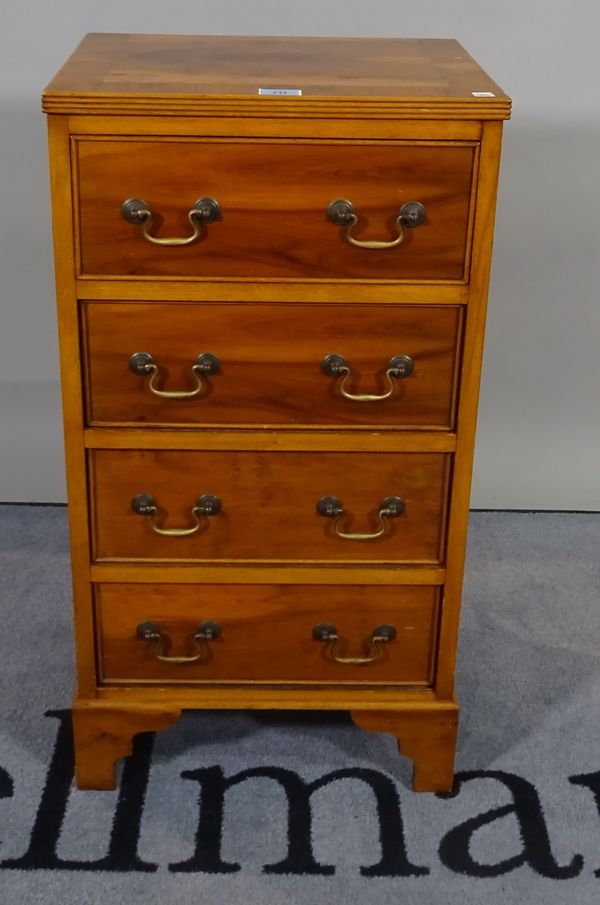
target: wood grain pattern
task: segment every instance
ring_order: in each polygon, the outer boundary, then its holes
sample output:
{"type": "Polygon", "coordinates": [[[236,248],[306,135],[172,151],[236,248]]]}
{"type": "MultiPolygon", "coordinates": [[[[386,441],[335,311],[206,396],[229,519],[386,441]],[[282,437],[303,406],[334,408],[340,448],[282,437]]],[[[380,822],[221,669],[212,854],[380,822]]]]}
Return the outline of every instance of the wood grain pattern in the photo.
{"type": "Polygon", "coordinates": [[[148,681],[162,683],[277,681],[296,682],[426,684],[431,681],[439,590],[435,588],[408,588],[396,586],[311,586],[310,591],[303,586],[238,584],[234,585],[145,585],[142,594],[138,585],[97,585],[95,593],[102,678],[107,683],[148,681]],[[138,623],[155,620],[166,639],[165,654],[187,656],[196,653],[191,639],[200,623],[208,619],[218,621],[223,635],[207,644],[207,660],[197,663],[173,664],[155,660],[149,644],[135,636],[138,623]],[[344,640],[340,656],[365,656],[373,629],[383,623],[395,626],[398,637],[381,647],[381,660],[360,666],[339,664],[326,657],[326,645],[312,637],[312,629],[321,622],[334,623],[344,640]]]}
{"type": "Polygon", "coordinates": [[[249,426],[229,429],[180,429],[173,431],[164,429],[115,427],[108,430],[104,428],[88,428],[84,433],[85,446],[90,449],[228,450],[301,451],[305,450],[351,452],[452,452],[456,446],[456,437],[453,433],[441,431],[381,431],[370,428],[363,430],[344,431],[337,429],[299,429],[291,431],[253,429],[249,426]]]}
{"type": "Polygon", "coordinates": [[[48,137],[50,156],[50,177],[53,217],[54,263],[55,268],[61,379],[67,486],[70,548],[76,644],[77,683],[81,694],[90,696],[95,692],[96,682],[91,591],[89,580],[89,546],[88,494],[83,429],[84,416],[79,325],[75,284],[74,236],[73,230],[68,117],[56,116],[48,120],[48,137]]]}
{"type": "Polygon", "coordinates": [[[429,119],[433,118],[500,119],[509,116],[511,101],[455,40],[438,39],[273,37],[89,34],[85,38],[44,92],[43,102],[46,112],[84,112],[211,115],[297,116],[381,114],[429,119]],[[302,88],[302,97],[257,97],[260,88],[302,88]],[[484,92],[489,96],[475,97],[472,92],[484,92]]]}
{"type": "Polygon", "coordinates": [[[438,454],[291,453],[144,451],[122,451],[96,450],[90,459],[94,494],[94,555],[97,560],[129,559],[171,561],[312,561],[438,563],[442,560],[449,457],[438,454]],[[343,525],[346,531],[373,532],[376,528],[376,514],[383,498],[398,495],[405,500],[406,510],[400,517],[390,520],[387,532],[375,541],[348,541],[335,536],[332,520],[316,514],[316,502],[325,495],[340,497],[349,516],[343,525]],[[202,493],[214,493],[222,500],[222,512],[205,520],[203,528],[193,536],[163,537],[154,533],[147,518],[133,513],[130,500],[139,493],[151,493],[160,511],[162,528],[192,526],[191,510],[202,493]]]}
{"type": "Polygon", "coordinates": [[[473,144],[427,144],[282,141],[122,140],[80,139],[76,144],[79,190],[79,225],[82,273],[92,275],[155,275],[211,277],[331,278],[464,279],[474,153],[473,144]],[[197,199],[208,195],[217,199],[223,212],[220,220],[207,226],[199,240],[185,247],[159,247],[144,239],[139,226],[128,224],[120,215],[121,202],[132,197],[143,199],[154,213],[156,236],[185,236],[192,232],[186,215],[197,199]],[[327,221],[327,206],[337,198],[349,198],[359,215],[356,238],[388,241],[396,237],[395,220],[404,201],[419,201],[427,207],[426,224],[407,232],[401,246],[382,250],[355,248],[345,240],[343,229],[327,221]]]}
{"type": "Polygon", "coordinates": [[[149,305],[120,302],[113,304],[92,303],[84,305],[85,357],[88,380],[88,424],[178,425],[281,425],[392,426],[398,428],[453,428],[455,375],[460,319],[457,308],[441,307],[336,306],[217,304],[179,304],[149,305]],[[178,400],[158,398],[149,390],[148,378],[135,375],[127,364],[132,353],[141,350],[151,353],[161,369],[160,389],[188,391],[196,387],[191,367],[199,353],[209,350],[221,361],[220,373],[206,380],[206,390],[193,399],[178,400]],[[415,371],[407,378],[395,380],[393,396],[378,402],[353,402],[342,397],[337,380],[321,373],[320,362],[333,351],[343,354],[352,370],[352,393],[383,394],[387,389],[385,374],[391,356],[409,354],[415,363],[415,371]]]}
{"type": "Polygon", "coordinates": [[[469,511],[469,507],[484,337],[500,156],[502,129],[501,123],[487,123],[484,127],[484,139],[482,145],[482,167],[478,190],[478,202],[475,226],[473,266],[473,298],[476,303],[470,306],[466,324],[461,381],[461,398],[458,422],[457,452],[454,469],[448,543],[448,571],[441,628],[438,670],[435,689],[440,697],[451,698],[454,692],[454,680],[469,511]]]}
{"type": "Polygon", "coordinates": [[[93,35],[87,37],[44,94],[44,108],[51,113],[49,134],[78,670],[74,718],[78,786],[82,788],[113,788],[115,759],[128,753],[135,733],[163,728],[175,720],[183,707],[351,709],[358,726],[396,735],[401,752],[414,758],[416,790],[450,790],[458,710],[454,695],[454,674],[469,496],[502,126],[511,102],[456,42],[440,40],[272,38],[93,35]],[[206,401],[214,420],[174,416],[125,369],[130,334],[151,344],[168,384],[186,380],[187,358],[207,348],[196,348],[197,312],[203,312],[203,338],[220,345],[224,366],[206,401]],[[419,352],[420,366],[383,413],[340,413],[334,387],[324,392],[317,361],[329,350],[350,356],[361,390],[382,379],[379,349],[402,333],[419,352]],[[197,620],[220,617],[224,631],[209,662],[174,680],[131,632],[138,615],[161,623],[175,651],[183,651],[197,620]],[[155,248],[119,216],[123,198],[137,195],[152,205],[159,235],[187,232],[186,212],[197,198],[213,193],[223,205],[223,218],[187,249],[155,248]],[[422,200],[429,209],[429,220],[396,249],[373,252],[351,247],[325,217],[330,200],[349,196],[360,214],[359,238],[392,238],[395,213],[405,200],[422,200]],[[381,662],[343,672],[310,637],[313,622],[335,620],[349,651],[357,654],[376,621],[390,621],[401,629],[381,662]],[[406,498],[407,510],[379,541],[343,542],[314,508],[324,493],[342,497],[351,531],[373,528],[380,499],[392,493],[406,498]],[[138,491],[156,495],[165,527],[190,525],[190,509],[201,492],[219,493],[225,508],[191,538],[161,538],[129,506],[138,491]],[[302,87],[303,97],[258,97],[258,87],[302,87]]]}
{"type": "MultiPolygon", "coordinates": [[[[416,119],[337,118],[333,109],[327,118],[285,117],[285,136],[289,138],[370,139],[480,141],[482,125],[480,120],[416,119]]],[[[135,119],[135,135],[160,136],[224,137],[277,138],[282,136],[282,125],[280,119],[261,117],[224,117],[215,115],[193,116],[161,116],[143,115],[135,119]]],[[[69,119],[72,135],[132,136],[132,117],[96,113],[92,115],[71,115],[69,119]]]]}
{"type": "Polygon", "coordinates": [[[185,685],[138,684],[131,684],[98,686],[95,699],[107,706],[134,703],[142,705],[159,703],[166,708],[173,705],[188,708],[299,710],[308,709],[321,710],[338,710],[367,709],[371,711],[420,712],[436,713],[456,708],[456,702],[438,701],[432,689],[426,686],[344,685],[302,685],[298,683],[239,683],[231,685],[225,683],[185,685]]]}
{"type": "Polygon", "coordinates": [[[93,582],[100,583],[176,584],[209,583],[229,584],[234,583],[265,584],[283,583],[307,585],[360,585],[443,585],[445,577],[445,569],[438,566],[401,566],[377,563],[363,565],[333,564],[329,565],[279,564],[235,564],[227,563],[177,564],[145,563],[97,563],[90,566],[90,577],[93,582]]]}
{"type": "Polygon", "coordinates": [[[446,793],[452,790],[454,775],[454,764],[458,723],[458,706],[454,706],[435,712],[419,711],[401,712],[397,710],[383,711],[373,711],[351,710],[352,720],[361,728],[370,731],[391,733],[396,737],[400,753],[409,757],[414,761],[413,788],[415,792],[429,792],[446,793]]]}
{"type": "MultiPolygon", "coordinates": [[[[75,698],[72,710],[76,764],[76,782],[79,789],[108,790],[116,788],[116,761],[131,754],[133,737],[138,733],[166,729],[180,716],[182,705],[205,706],[214,699],[220,707],[259,707],[286,706],[319,709],[335,707],[336,700],[347,706],[355,701],[360,708],[364,702],[364,692],[351,686],[331,690],[308,688],[299,693],[293,688],[280,688],[276,694],[257,685],[250,691],[240,685],[236,688],[201,686],[182,688],[167,684],[159,686],[111,686],[100,688],[96,699],[75,698]]],[[[413,784],[415,791],[448,792],[452,787],[454,753],[458,711],[455,703],[437,702],[428,699],[428,689],[380,688],[375,685],[369,690],[369,711],[352,709],[351,714],[356,725],[370,731],[390,732],[396,736],[400,751],[415,761],[413,784]]]]}
{"type": "Polygon", "coordinates": [[[133,737],[138,733],[159,731],[168,727],[181,715],[181,708],[173,705],[165,706],[158,704],[126,704],[116,706],[78,697],[73,703],[72,712],[75,752],[76,781],[78,788],[85,790],[108,790],[116,788],[116,761],[131,754],[133,737]]]}
{"type": "Polygon", "coordinates": [[[343,280],[327,282],[292,280],[281,281],[266,279],[249,282],[242,279],[196,280],[191,277],[179,279],[157,277],[150,279],[139,277],[100,279],[80,276],[77,281],[77,295],[80,300],[135,301],[142,299],[147,303],[184,301],[229,302],[269,302],[297,304],[299,300],[312,307],[321,303],[401,305],[425,304],[466,306],[469,300],[469,288],[467,284],[435,281],[409,282],[370,280],[359,281],[343,280]]]}

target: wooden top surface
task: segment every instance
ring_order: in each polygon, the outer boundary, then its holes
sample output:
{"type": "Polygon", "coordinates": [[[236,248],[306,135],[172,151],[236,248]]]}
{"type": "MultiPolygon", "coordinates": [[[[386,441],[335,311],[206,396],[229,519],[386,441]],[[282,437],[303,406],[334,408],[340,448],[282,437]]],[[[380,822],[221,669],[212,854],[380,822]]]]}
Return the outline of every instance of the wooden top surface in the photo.
{"type": "Polygon", "coordinates": [[[454,39],[175,36],[169,35],[91,34],[86,36],[43,93],[43,109],[50,113],[130,113],[162,115],[301,115],[376,115],[414,118],[508,119],[511,101],[454,39]],[[259,96],[259,89],[301,89],[301,96],[259,96]]]}

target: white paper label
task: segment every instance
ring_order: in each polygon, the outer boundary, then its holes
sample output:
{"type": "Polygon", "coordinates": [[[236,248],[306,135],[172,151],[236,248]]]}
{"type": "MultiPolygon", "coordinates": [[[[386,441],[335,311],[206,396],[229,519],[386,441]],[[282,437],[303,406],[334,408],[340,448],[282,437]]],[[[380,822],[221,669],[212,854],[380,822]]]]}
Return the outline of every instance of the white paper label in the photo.
{"type": "Polygon", "coordinates": [[[282,88],[258,88],[258,95],[281,96],[302,96],[302,89],[282,88]]]}
{"type": "Polygon", "coordinates": [[[482,98],[487,97],[495,97],[495,94],[489,91],[475,91],[471,92],[472,96],[482,98]]]}

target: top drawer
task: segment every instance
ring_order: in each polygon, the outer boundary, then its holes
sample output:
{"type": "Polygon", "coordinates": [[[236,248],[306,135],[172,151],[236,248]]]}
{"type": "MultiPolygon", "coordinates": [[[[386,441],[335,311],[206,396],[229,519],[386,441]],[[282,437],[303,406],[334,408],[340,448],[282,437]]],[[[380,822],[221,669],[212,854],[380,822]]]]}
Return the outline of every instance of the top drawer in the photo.
{"type": "Polygon", "coordinates": [[[228,278],[408,280],[466,280],[476,144],[432,142],[319,142],[272,140],[212,140],[102,139],[76,140],[78,223],[81,273],[88,275],[228,278]],[[357,221],[337,225],[328,216],[329,205],[340,198],[351,202],[357,221]],[[219,205],[218,219],[207,223],[192,211],[198,199],[215,199],[219,205]],[[400,209],[408,202],[420,202],[426,210],[424,222],[417,226],[400,209]],[[132,198],[145,203],[131,205],[138,223],[127,222],[122,213],[123,202],[132,198]],[[348,241],[393,243],[402,234],[402,241],[388,248],[360,247],[348,241]],[[156,244],[152,239],[189,239],[198,234],[189,244],[156,244]]]}

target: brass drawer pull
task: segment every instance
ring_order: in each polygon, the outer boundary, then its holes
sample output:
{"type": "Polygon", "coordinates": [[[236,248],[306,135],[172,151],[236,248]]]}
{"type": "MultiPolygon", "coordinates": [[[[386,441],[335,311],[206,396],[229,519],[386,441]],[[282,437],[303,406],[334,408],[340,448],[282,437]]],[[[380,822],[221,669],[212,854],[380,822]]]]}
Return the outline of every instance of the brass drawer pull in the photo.
{"type": "Polygon", "coordinates": [[[219,219],[221,214],[220,204],[215,198],[207,197],[198,200],[188,212],[187,216],[193,230],[192,235],[185,237],[168,237],[162,238],[150,235],[150,231],[153,220],[153,215],[149,206],[145,201],[135,198],[125,200],[121,207],[121,215],[129,223],[135,225],[141,225],[144,238],[153,244],[165,246],[181,246],[188,245],[197,240],[203,227],[219,219]]]}
{"type": "Polygon", "coordinates": [[[192,639],[197,652],[190,656],[176,656],[164,654],[165,644],[165,638],[157,622],[149,621],[140,623],[136,629],[137,637],[149,643],[153,657],[162,662],[173,664],[186,664],[208,659],[210,655],[209,649],[205,642],[214,640],[221,635],[221,627],[216,621],[206,620],[199,625],[192,639]]]}
{"type": "Polygon", "coordinates": [[[152,530],[157,534],[164,536],[181,537],[192,535],[199,531],[202,525],[204,517],[214,516],[222,510],[222,504],[220,498],[211,494],[205,494],[200,497],[192,509],[192,516],[195,524],[188,528],[174,528],[166,529],[159,527],[159,514],[157,505],[153,497],[148,494],[142,493],[134,496],[131,502],[131,508],[136,514],[149,517],[152,530]]]}
{"type": "Polygon", "coordinates": [[[344,357],[336,352],[326,356],[321,363],[321,369],[323,373],[330,377],[342,378],[339,385],[339,389],[342,395],[347,399],[358,402],[369,402],[385,400],[391,396],[395,388],[394,380],[406,378],[414,372],[414,361],[409,355],[396,355],[389,360],[385,376],[388,389],[383,394],[354,394],[345,389],[351,378],[351,370],[344,357]]]}
{"type": "Polygon", "coordinates": [[[400,208],[396,219],[397,237],[391,241],[359,240],[353,237],[353,231],[358,221],[358,217],[353,204],[347,199],[338,199],[330,203],[327,209],[327,217],[333,224],[346,227],[345,237],[348,242],[357,247],[369,249],[383,249],[392,248],[400,245],[405,237],[405,230],[416,228],[424,222],[427,214],[426,208],[419,202],[412,201],[404,203],[400,208]]]}
{"type": "Polygon", "coordinates": [[[149,376],[148,387],[155,396],[167,399],[189,399],[198,396],[205,390],[207,385],[204,379],[204,375],[212,375],[218,372],[220,368],[220,361],[216,356],[209,352],[198,355],[192,365],[191,370],[197,384],[195,389],[188,391],[170,391],[158,389],[156,385],[160,371],[159,365],[155,361],[152,355],[146,352],[137,352],[132,354],[129,360],[129,369],[138,376],[149,376]]]}
{"type": "Polygon", "coordinates": [[[329,658],[342,665],[365,665],[376,661],[384,655],[381,645],[392,641],[396,637],[397,633],[395,626],[384,624],[374,628],[369,639],[369,652],[366,656],[356,657],[339,656],[338,652],[342,643],[342,639],[334,625],[327,623],[319,623],[313,630],[313,639],[327,643],[326,654],[329,658]]]}
{"type": "Polygon", "coordinates": [[[338,537],[349,540],[369,540],[381,537],[387,530],[387,519],[399,517],[404,512],[405,504],[401,498],[394,496],[385,498],[380,504],[378,512],[379,529],[372,533],[352,532],[345,532],[341,529],[345,513],[342,502],[338,498],[331,496],[324,496],[318,500],[316,507],[317,513],[323,517],[335,519],[334,529],[338,537]]]}

